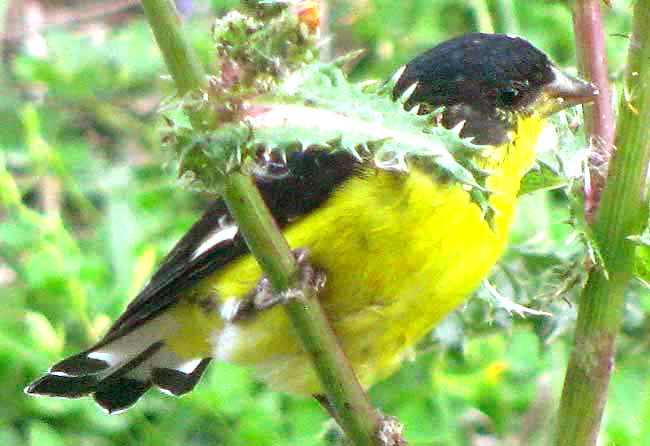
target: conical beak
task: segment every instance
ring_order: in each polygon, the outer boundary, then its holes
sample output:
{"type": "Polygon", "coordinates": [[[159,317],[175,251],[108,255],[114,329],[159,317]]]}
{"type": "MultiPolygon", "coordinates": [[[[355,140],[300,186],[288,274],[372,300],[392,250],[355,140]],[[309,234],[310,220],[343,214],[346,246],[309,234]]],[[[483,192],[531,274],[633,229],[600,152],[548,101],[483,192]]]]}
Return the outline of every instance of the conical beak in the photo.
{"type": "Polygon", "coordinates": [[[590,83],[566,74],[557,68],[553,66],[552,69],[554,76],[554,80],[543,88],[542,103],[539,108],[542,115],[546,117],[565,108],[585,103],[591,102],[599,93],[596,87],[590,83]]]}

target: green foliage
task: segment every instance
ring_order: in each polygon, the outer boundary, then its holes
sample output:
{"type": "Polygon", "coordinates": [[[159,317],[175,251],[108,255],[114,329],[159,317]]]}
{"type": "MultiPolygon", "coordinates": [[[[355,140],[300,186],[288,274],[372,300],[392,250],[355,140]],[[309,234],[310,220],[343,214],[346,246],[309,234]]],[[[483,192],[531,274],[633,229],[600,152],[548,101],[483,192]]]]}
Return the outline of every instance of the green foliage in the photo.
{"type": "Polygon", "coordinates": [[[646,226],[646,230],[640,235],[628,237],[631,240],[637,244],[636,253],[636,258],[635,273],[637,278],[650,288],[650,233],[646,226]]]}
{"type": "Polygon", "coordinates": [[[334,64],[318,63],[315,58],[318,42],[292,14],[280,10],[269,20],[232,12],[214,25],[215,46],[222,69],[211,78],[208,90],[201,98],[189,95],[166,105],[173,113],[167,115],[168,123],[164,139],[179,158],[179,175],[197,188],[220,193],[227,173],[256,158],[260,150],[278,152],[285,156],[294,150],[304,150],[312,146],[348,151],[358,158],[371,158],[379,168],[400,171],[406,170],[406,160],[417,159],[429,172],[474,188],[471,195],[491,224],[493,213],[489,206],[485,181],[488,174],[470,160],[483,149],[459,138],[458,131],[431,126],[430,118],[403,111],[403,102],[408,99],[410,88],[397,103],[391,97],[392,88],[399,78],[399,71],[383,86],[364,84],[366,88],[349,82],[342,70],[334,64]],[[190,124],[188,116],[201,110],[214,112],[216,123],[200,133],[190,124]]]}
{"type": "MultiPolygon", "coordinates": [[[[104,414],[89,400],[63,400],[25,397],[21,389],[64,355],[77,352],[96,340],[150,276],[155,265],[199,215],[209,197],[179,188],[158,146],[152,117],[154,105],[171,92],[171,83],[161,78],[163,65],[143,18],[135,16],[129,24],[107,29],[103,40],[81,32],[49,31],[45,36],[49,53],[41,57],[22,51],[7,65],[0,108],[0,307],[0,443],[10,445],[247,445],[325,445],[334,442],[327,416],[314,401],[270,392],[246,370],[215,362],[195,392],[180,400],[151,391],[132,409],[115,417],[104,414]]],[[[555,316],[519,318],[487,302],[489,291],[483,288],[460,311],[451,316],[398,372],[373,388],[370,395],[378,407],[406,423],[406,437],[413,444],[456,446],[492,441],[501,444],[540,446],[549,444],[547,420],[552,418],[568,354],[566,339],[574,320],[572,285],[580,287],[586,252],[575,236],[565,188],[545,193],[530,193],[523,197],[510,249],[489,280],[501,294],[529,307],[550,312],[555,316]]],[[[367,2],[330,2],[330,43],[320,50],[337,56],[359,48],[368,50],[352,70],[354,80],[385,79],[412,56],[449,36],[477,29],[470,2],[420,0],[401,3],[378,0],[367,2]]],[[[628,292],[627,309],[608,413],[604,424],[605,444],[640,445],[650,436],[650,380],[647,371],[650,302],[647,289],[640,286],[628,292]]],[[[516,23],[507,25],[550,53],[560,65],[572,64],[571,14],[561,2],[521,0],[513,2],[516,23]]],[[[344,79],[334,66],[313,66],[295,74],[293,79],[321,92],[315,98],[328,113],[354,113],[374,122],[373,106],[396,112],[400,105],[344,79]],[[336,94],[365,98],[357,109],[336,102],[336,94]]],[[[570,184],[580,172],[582,137],[566,134],[570,119],[559,121],[562,169],[554,152],[544,154],[543,176],[552,168],[551,183],[570,184]]],[[[629,41],[621,37],[629,28],[629,1],[606,8],[609,57],[615,75],[621,68],[629,41]]],[[[206,66],[215,73],[223,68],[214,64],[214,47],[207,13],[194,17],[187,28],[206,66]]],[[[288,80],[263,100],[304,107],[307,92],[290,96],[288,80]]],[[[419,125],[420,117],[400,113],[405,125],[419,125]]],[[[269,131],[263,140],[272,146],[276,133],[269,131]]],[[[212,1],[214,10],[225,12],[224,2],[212,1]]],[[[549,188],[549,182],[536,178],[537,189],[549,188]]],[[[178,115],[172,115],[175,125],[184,125],[178,115]]],[[[493,15],[497,1],[489,1],[493,15]]],[[[335,141],[334,133],[323,140],[335,141]]]]}
{"type": "Polygon", "coordinates": [[[145,22],[137,22],[132,25],[116,32],[112,38],[101,44],[92,43],[93,36],[81,36],[72,39],[68,33],[56,33],[48,36],[49,52],[45,57],[27,54],[18,55],[14,63],[14,73],[19,80],[45,84],[51,88],[50,95],[67,101],[83,99],[93,95],[99,99],[124,94],[128,91],[143,90],[160,71],[163,65],[159,59],[156,64],[151,62],[151,56],[156,54],[155,42],[150,38],[150,30],[145,22]],[[147,57],[135,57],[138,55],[147,55],[147,57]]]}
{"type": "Polygon", "coordinates": [[[568,186],[567,179],[562,177],[557,171],[547,164],[540,160],[536,164],[522,179],[520,188],[519,195],[524,195],[540,191],[545,191],[562,188],[568,186]]]}

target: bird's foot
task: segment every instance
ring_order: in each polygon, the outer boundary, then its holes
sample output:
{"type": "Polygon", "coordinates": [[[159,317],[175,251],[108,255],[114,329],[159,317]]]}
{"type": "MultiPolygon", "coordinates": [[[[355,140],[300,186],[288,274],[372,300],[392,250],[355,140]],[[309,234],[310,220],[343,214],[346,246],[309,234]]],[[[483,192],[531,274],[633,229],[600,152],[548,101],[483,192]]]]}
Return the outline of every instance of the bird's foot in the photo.
{"type": "Polygon", "coordinates": [[[229,300],[221,307],[221,317],[229,322],[238,322],[249,318],[259,312],[267,310],[279,304],[283,304],[296,299],[304,299],[306,295],[317,294],[326,284],[326,275],[323,270],[310,265],[308,251],[303,248],[292,250],[298,267],[295,285],[279,293],[273,289],[269,279],[265,276],[261,278],[253,290],[242,298],[229,300]]]}

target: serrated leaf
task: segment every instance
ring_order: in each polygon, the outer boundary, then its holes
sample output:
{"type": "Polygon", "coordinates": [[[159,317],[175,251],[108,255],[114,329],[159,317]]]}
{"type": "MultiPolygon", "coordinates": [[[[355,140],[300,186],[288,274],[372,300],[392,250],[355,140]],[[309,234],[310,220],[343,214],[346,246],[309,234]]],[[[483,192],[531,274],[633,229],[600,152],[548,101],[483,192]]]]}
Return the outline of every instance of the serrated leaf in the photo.
{"type": "Polygon", "coordinates": [[[179,176],[193,186],[219,193],[226,175],[259,154],[261,150],[286,153],[315,146],[332,151],[345,150],[385,170],[406,170],[411,162],[437,178],[456,182],[464,186],[491,226],[495,214],[489,203],[489,193],[485,185],[488,174],[471,161],[485,149],[459,136],[461,128],[447,129],[433,124],[431,117],[405,111],[404,104],[414,86],[394,101],[391,92],[402,70],[383,84],[351,83],[336,63],[325,64],[316,61],[317,42],[313,36],[304,36],[295,17],[282,13],[266,20],[233,12],[216,22],[214,33],[216,51],[220,58],[220,72],[211,77],[205,91],[190,98],[181,98],[168,104],[166,143],[172,146],[178,157],[179,176]],[[198,110],[207,111],[211,119],[202,124],[210,130],[188,129],[185,114],[196,114],[198,110]]]}
{"type": "Polygon", "coordinates": [[[484,215],[490,216],[487,190],[485,186],[485,180],[489,173],[470,162],[472,156],[483,150],[468,139],[459,138],[458,130],[431,126],[430,118],[405,111],[401,101],[393,101],[381,87],[380,94],[368,92],[367,83],[355,84],[348,82],[342,71],[333,65],[311,64],[293,73],[270,94],[254,103],[258,109],[249,120],[254,129],[252,143],[272,149],[306,148],[315,145],[340,150],[346,150],[358,156],[360,151],[370,152],[377,166],[389,170],[404,170],[406,159],[417,159],[418,165],[426,164],[425,170],[450,178],[473,189],[472,198],[484,211],[484,215]]]}
{"type": "Polygon", "coordinates": [[[489,296],[492,298],[492,302],[495,307],[503,309],[510,314],[516,313],[520,317],[524,318],[528,314],[536,316],[552,316],[552,314],[547,312],[532,309],[519,304],[504,296],[496,290],[496,288],[486,279],[483,284],[489,292],[489,296]]]}

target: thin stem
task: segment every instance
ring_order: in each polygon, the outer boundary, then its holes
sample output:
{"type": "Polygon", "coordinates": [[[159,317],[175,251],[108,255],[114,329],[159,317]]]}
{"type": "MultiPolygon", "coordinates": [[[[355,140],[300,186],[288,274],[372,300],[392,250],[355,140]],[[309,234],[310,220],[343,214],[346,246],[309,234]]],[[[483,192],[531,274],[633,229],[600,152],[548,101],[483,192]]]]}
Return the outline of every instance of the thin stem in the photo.
{"type": "Polygon", "coordinates": [[[206,74],[197,57],[181,30],[180,21],[172,0],[141,0],[145,13],[153,31],[156,41],[163,55],[166,64],[181,96],[190,91],[201,88],[206,85],[206,74]]]}
{"type": "Polygon", "coordinates": [[[589,164],[589,174],[586,179],[584,188],[585,198],[585,213],[588,222],[593,223],[593,218],[597,209],[605,182],[604,167],[613,153],[615,129],[608,75],[608,67],[604,36],[604,28],[600,4],[601,0],[581,0],[574,2],[573,15],[578,61],[581,73],[598,87],[599,95],[591,105],[584,106],[585,114],[585,122],[589,143],[592,149],[589,164]]]}
{"type": "Polygon", "coordinates": [[[581,297],[574,345],[565,380],[557,426],[555,446],[595,446],[598,435],[614,360],[615,339],[621,325],[624,291],[633,275],[635,247],[628,237],[641,232],[648,219],[647,171],[650,160],[650,43],[650,30],[647,26],[650,16],[650,0],[638,0],[635,6],[634,27],[629,52],[625,89],[630,93],[622,98],[616,140],[617,150],[610,163],[608,178],[594,224],[595,239],[603,258],[604,268],[594,267],[581,297]]]}
{"type": "MultiPolygon", "coordinates": [[[[320,379],[327,397],[339,415],[343,429],[348,437],[357,446],[371,446],[377,444],[378,417],[357,380],[332,330],[316,296],[308,289],[301,289],[302,297],[288,302],[285,308],[306,350],[310,355],[316,372],[320,379]]],[[[240,172],[232,172],[226,180],[223,196],[252,253],[269,279],[275,291],[279,292],[298,287],[297,266],[289,247],[250,177],[240,172]]],[[[191,48],[184,40],[175,11],[169,0],[142,0],[149,21],[180,94],[198,90],[204,85],[206,77],[191,48]]],[[[200,116],[191,116],[192,122],[200,121],[199,130],[206,128],[206,120],[200,116]]]]}
{"type": "MultiPolygon", "coordinates": [[[[285,308],[308,353],[330,401],[338,414],[343,428],[355,445],[374,445],[378,423],[376,414],[351,369],[343,352],[315,295],[309,295],[310,289],[302,289],[303,295],[300,299],[292,299],[286,303],[285,308]]],[[[284,290],[300,286],[296,279],[296,266],[288,245],[282,236],[249,176],[233,172],[228,178],[228,183],[225,189],[224,198],[250,249],[267,275],[275,290],[284,290]]]]}
{"type": "Polygon", "coordinates": [[[292,285],[291,280],[297,269],[291,250],[279,230],[269,211],[249,176],[235,172],[229,175],[225,188],[224,197],[229,209],[238,223],[239,228],[248,246],[262,268],[266,273],[274,289],[279,290],[285,290],[292,285]]]}
{"type": "Polygon", "coordinates": [[[519,34],[519,26],[517,17],[515,11],[513,0],[495,0],[494,4],[495,10],[495,14],[496,32],[510,34],[519,34]]]}

